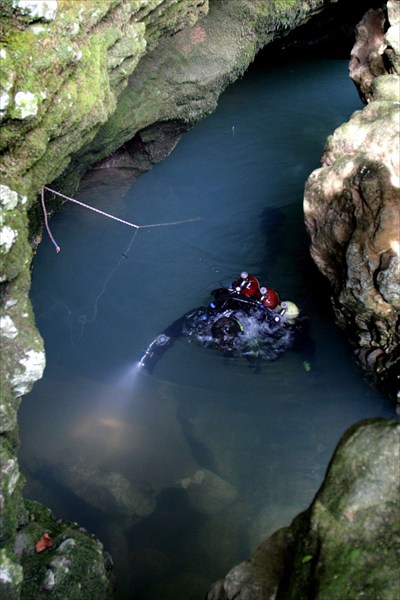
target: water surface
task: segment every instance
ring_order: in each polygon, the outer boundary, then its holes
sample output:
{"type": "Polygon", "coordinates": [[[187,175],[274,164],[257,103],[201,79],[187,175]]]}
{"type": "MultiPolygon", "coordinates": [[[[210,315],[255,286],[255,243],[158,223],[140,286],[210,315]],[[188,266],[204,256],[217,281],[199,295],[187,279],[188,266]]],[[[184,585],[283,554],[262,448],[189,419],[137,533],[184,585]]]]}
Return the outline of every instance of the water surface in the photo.
{"type": "Polygon", "coordinates": [[[343,432],[356,421],[371,416],[395,416],[389,401],[369,385],[352,361],[346,339],[333,324],[326,285],[310,261],[301,205],[305,179],[319,163],[327,136],[361,106],[355,88],[348,78],[346,60],[309,60],[254,67],[222,95],[217,111],[185,135],[168,159],[133,184],[116,170],[93,173],[84,180],[76,196],[82,201],[139,225],[199,218],[179,225],[135,230],[70,204],[50,222],[61,251],[58,255],[45,237],[35,260],[31,295],[39,328],[45,340],[47,363],[45,375],[22,404],[20,412],[21,466],[28,479],[26,495],[49,505],[57,516],[77,521],[95,533],[114,556],[120,598],[201,600],[211,583],[254,550],[261,540],[306,508],[320,485],[333,450],[343,432]],[[181,339],[164,355],[151,376],[135,367],[148,344],[161,330],[190,309],[208,302],[210,290],[228,283],[244,268],[280,292],[282,298],[294,300],[309,318],[311,343],[301,352],[291,352],[254,370],[244,359],[225,357],[181,339]]]}

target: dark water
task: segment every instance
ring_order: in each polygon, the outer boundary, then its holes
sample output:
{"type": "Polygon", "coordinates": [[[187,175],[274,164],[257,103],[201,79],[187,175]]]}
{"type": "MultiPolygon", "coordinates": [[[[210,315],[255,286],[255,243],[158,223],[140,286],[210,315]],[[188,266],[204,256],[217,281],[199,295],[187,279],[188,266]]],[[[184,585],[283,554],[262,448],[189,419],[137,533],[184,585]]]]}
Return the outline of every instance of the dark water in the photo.
{"type": "Polygon", "coordinates": [[[348,78],[346,60],[308,60],[254,68],[223,94],[218,110],[186,135],[168,159],[132,185],[112,169],[87,176],[77,195],[79,199],[134,223],[145,224],[200,218],[180,225],[135,230],[70,204],[51,221],[53,232],[63,251],[57,255],[47,238],[40,246],[34,266],[32,301],[47,350],[46,374],[21,405],[21,465],[29,480],[25,494],[49,505],[57,516],[77,521],[97,534],[114,556],[121,598],[201,600],[211,583],[254,550],[260,541],[308,506],[321,483],[331,454],[343,432],[353,423],[369,416],[395,416],[388,400],[369,386],[353,363],[345,338],[332,323],[327,288],[310,261],[302,214],[303,185],[310,172],[318,167],[326,137],[360,105],[356,90],[348,78]],[[299,305],[308,316],[313,347],[288,354],[255,370],[242,358],[228,358],[181,339],[166,353],[151,376],[137,370],[135,364],[156,334],[185,312],[207,302],[210,290],[230,282],[244,268],[299,305]]]}

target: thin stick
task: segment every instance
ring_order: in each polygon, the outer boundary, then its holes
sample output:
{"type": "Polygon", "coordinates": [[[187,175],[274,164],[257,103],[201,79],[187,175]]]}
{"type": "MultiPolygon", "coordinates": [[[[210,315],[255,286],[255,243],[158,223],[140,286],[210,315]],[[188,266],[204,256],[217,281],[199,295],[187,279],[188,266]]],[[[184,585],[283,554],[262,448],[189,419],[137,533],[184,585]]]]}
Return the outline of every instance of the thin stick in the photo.
{"type": "Polygon", "coordinates": [[[200,220],[200,217],[193,218],[185,220],[180,220],[172,222],[159,223],[144,225],[138,225],[119,218],[115,216],[77,200],[67,196],[61,193],[51,189],[45,186],[44,189],[67,200],[107,217],[127,225],[138,229],[158,227],[175,225],[185,223],[192,222],[200,220]]]}
{"type": "Polygon", "coordinates": [[[41,201],[44,217],[45,225],[49,236],[51,240],[55,247],[57,253],[59,253],[61,249],[55,240],[51,232],[48,222],[48,218],[44,199],[44,188],[42,188],[41,195],[41,201]]]}
{"type": "Polygon", "coordinates": [[[150,224],[148,225],[138,225],[122,219],[79,201],[73,198],[67,196],[48,187],[44,186],[41,193],[41,200],[44,216],[45,225],[49,236],[55,247],[57,254],[61,250],[54,238],[51,232],[48,222],[48,218],[44,198],[44,189],[62,198],[109,218],[134,228],[137,230],[139,229],[159,227],[168,226],[191,222],[200,220],[200,217],[193,218],[185,220],[180,220],[172,222],[150,224]]]}

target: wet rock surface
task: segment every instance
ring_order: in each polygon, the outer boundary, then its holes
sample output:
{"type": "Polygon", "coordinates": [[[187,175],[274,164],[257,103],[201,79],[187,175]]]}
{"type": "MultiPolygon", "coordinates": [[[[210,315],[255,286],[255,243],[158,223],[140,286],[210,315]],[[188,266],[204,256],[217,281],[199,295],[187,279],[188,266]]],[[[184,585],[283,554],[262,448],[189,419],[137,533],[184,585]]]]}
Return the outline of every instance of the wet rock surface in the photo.
{"type": "Polygon", "coordinates": [[[62,473],[61,480],[64,485],[87,503],[100,510],[125,518],[143,517],[151,513],[155,507],[155,502],[151,494],[133,486],[131,482],[119,472],[101,472],[96,465],[87,465],[71,466],[62,473]]]}
{"type": "Polygon", "coordinates": [[[367,103],[375,97],[373,88],[375,78],[389,74],[400,75],[400,9],[398,0],[389,0],[386,9],[369,9],[357,26],[357,39],[351,53],[349,68],[350,76],[358,88],[361,98],[367,103]]]}
{"type": "MultiPolygon", "coordinates": [[[[396,47],[389,44],[383,28],[384,18],[382,11],[370,11],[359,25],[359,39],[354,48],[350,71],[368,104],[364,110],[355,112],[348,122],[337,129],[327,142],[321,168],[313,172],[306,183],[304,201],[305,222],[311,238],[311,254],[322,273],[327,276],[332,286],[333,300],[337,321],[347,332],[354,347],[357,360],[368,376],[394,398],[400,398],[400,265],[399,261],[400,245],[400,191],[399,134],[400,80],[394,56],[399,56],[396,47]]],[[[399,27],[398,2],[388,2],[389,16],[392,20],[388,32],[399,27]]]]}

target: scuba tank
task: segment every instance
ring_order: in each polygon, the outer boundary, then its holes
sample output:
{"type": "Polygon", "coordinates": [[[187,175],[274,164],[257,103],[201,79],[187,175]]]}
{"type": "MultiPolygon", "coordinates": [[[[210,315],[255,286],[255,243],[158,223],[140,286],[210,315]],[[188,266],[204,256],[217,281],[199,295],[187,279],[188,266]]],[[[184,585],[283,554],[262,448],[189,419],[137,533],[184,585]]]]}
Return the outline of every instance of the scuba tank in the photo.
{"type": "Polygon", "coordinates": [[[296,304],[290,301],[282,301],[277,309],[280,315],[284,316],[284,320],[291,322],[295,321],[299,315],[300,311],[296,304]]]}
{"type": "Polygon", "coordinates": [[[259,289],[261,294],[260,301],[264,307],[272,309],[276,308],[279,305],[280,301],[279,297],[276,291],[263,287],[259,289]]]}
{"type": "Polygon", "coordinates": [[[250,275],[245,271],[242,271],[239,278],[234,284],[235,291],[240,293],[246,296],[252,296],[250,297],[260,298],[260,292],[259,281],[254,276],[250,275]]]}

